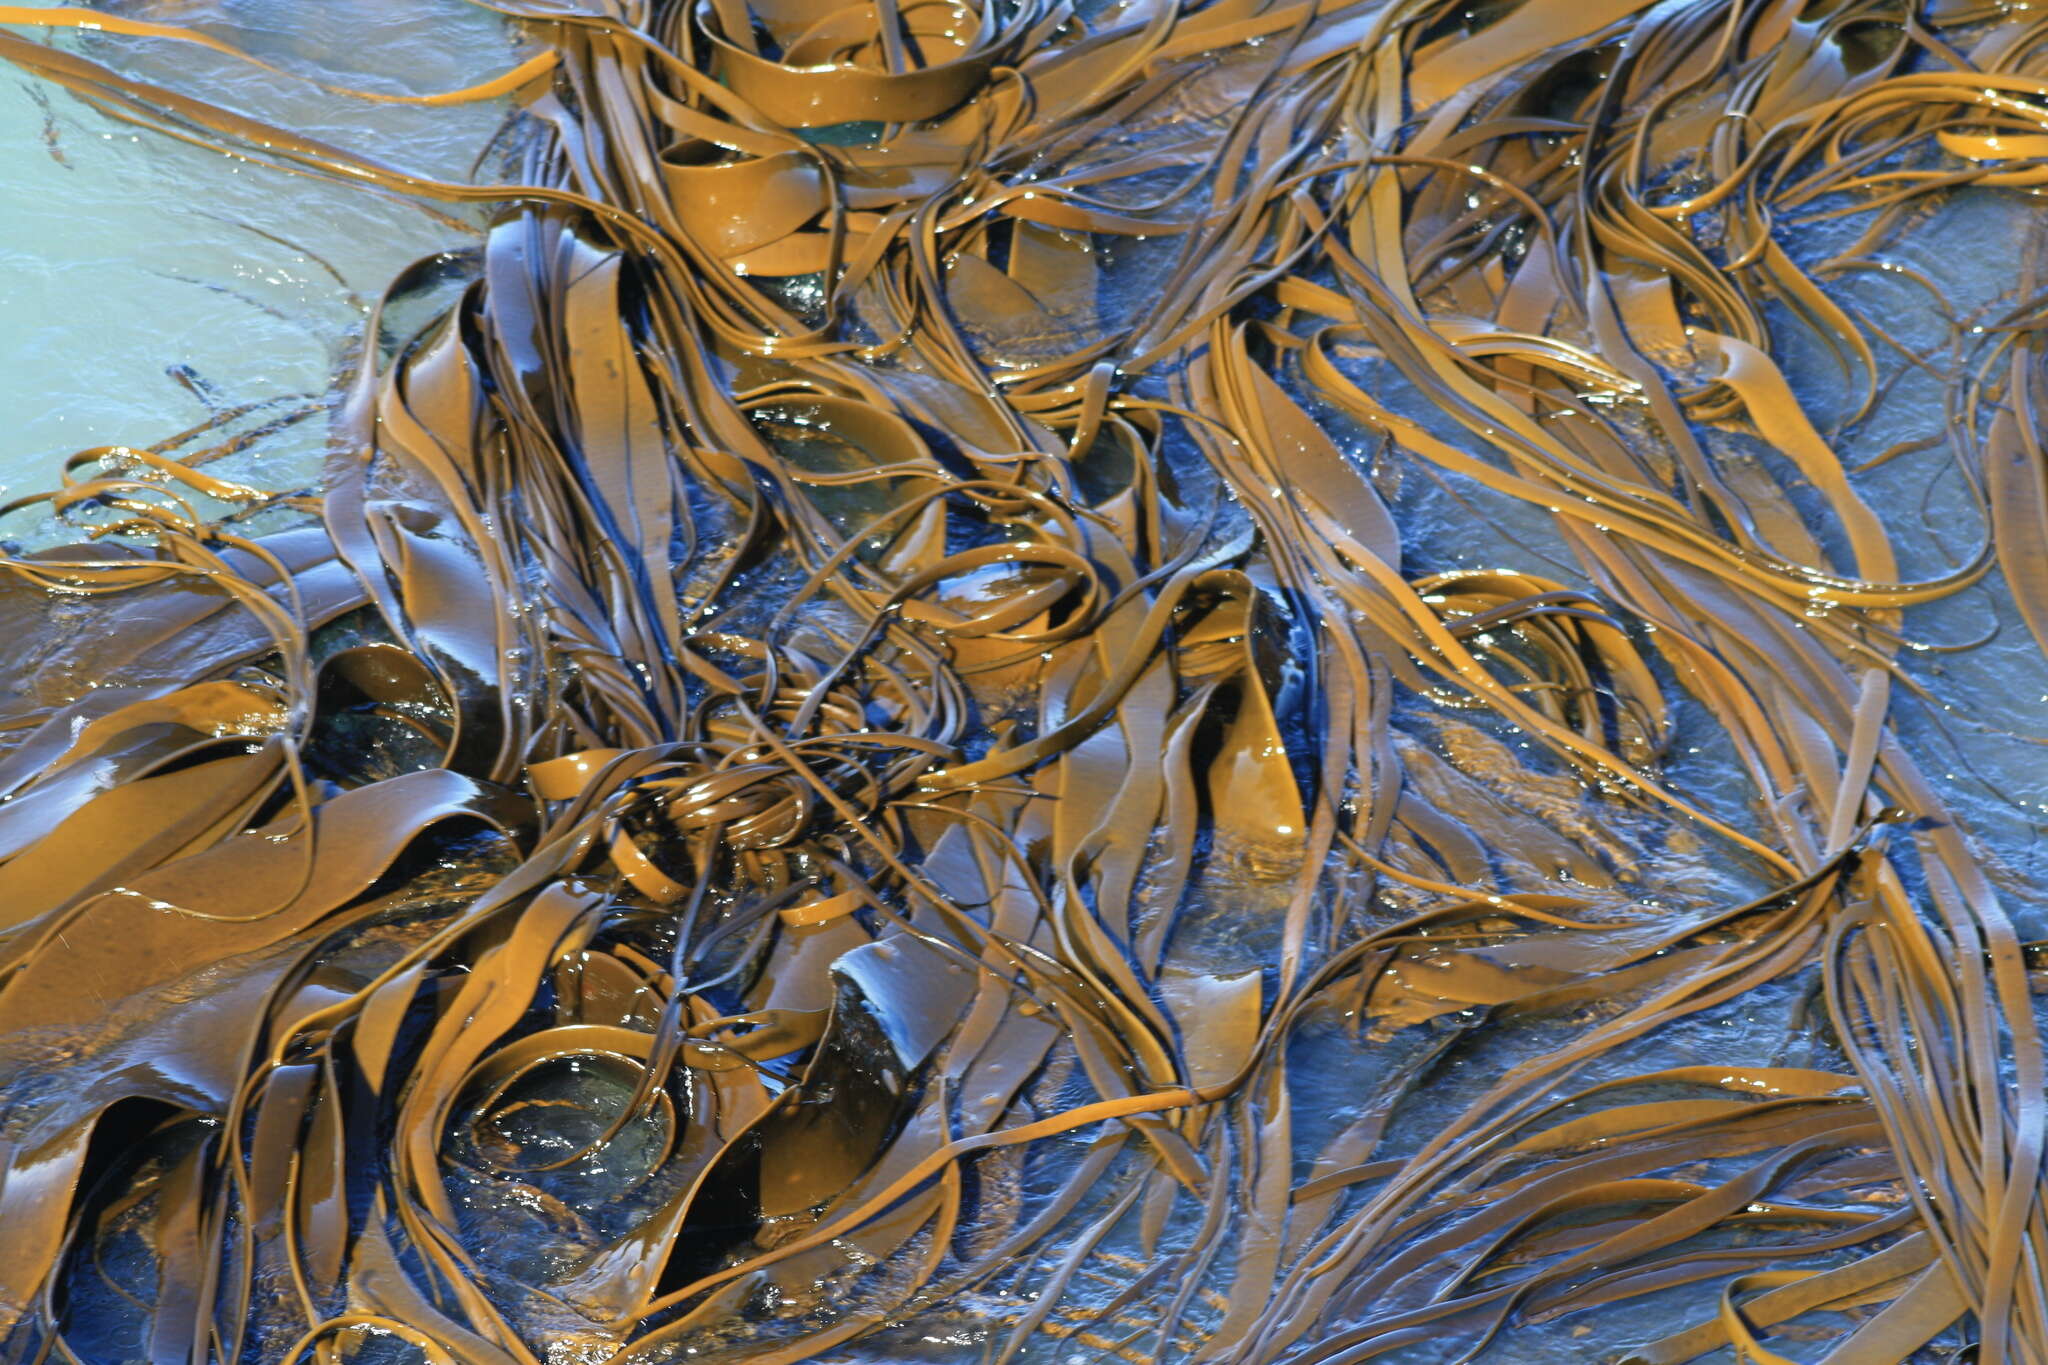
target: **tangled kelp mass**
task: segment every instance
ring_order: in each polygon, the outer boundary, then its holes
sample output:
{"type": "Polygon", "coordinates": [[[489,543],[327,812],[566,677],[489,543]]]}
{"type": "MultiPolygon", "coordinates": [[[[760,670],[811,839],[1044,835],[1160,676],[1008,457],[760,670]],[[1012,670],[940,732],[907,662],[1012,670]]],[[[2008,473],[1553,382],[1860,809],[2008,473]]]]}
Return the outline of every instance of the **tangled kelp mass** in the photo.
{"type": "Polygon", "coordinates": [[[503,79],[415,103],[514,98],[503,183],[431,179],[144,79],[127,59],[181,45],[258,61],[181,9],[0,9],[0,55],[111,117],[267,164],[482,216],[481,245],[423,261],[390,287],[336,399],[234,411],[166,446],[84,451],[58,491],[10,510],[72,526],[74,542],[0,560],[10,688],[0,703],[0,1355],[10,1361],[1366,1361],[2048,1361],[2043,1052],[2034,1003],[2029,712],[2048,632],[2042,273],[2026,210],[2048,173],[2048,20],[1996,3],[1287,0],[589,4],[499,5],[531,47],[503,79]],[[232,456],[269,430],[325,422],[331,456],[318,491],[278,492],[230,476],[232,456]]]}

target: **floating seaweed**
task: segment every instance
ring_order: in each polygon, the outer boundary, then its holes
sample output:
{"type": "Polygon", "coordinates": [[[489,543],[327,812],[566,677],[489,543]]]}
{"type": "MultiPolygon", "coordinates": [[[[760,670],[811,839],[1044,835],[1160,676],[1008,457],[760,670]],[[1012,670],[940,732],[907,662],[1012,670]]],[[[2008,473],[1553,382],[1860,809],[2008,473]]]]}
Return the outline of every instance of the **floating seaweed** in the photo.
{"type": "Polygon", "coordinates": [[[2048,527],[2038,262],[2014,250],[2006,295],[1969,304],[1888,251],[1946,204],[2048,185],[2048,26],[2004,4],[1294,0],[798,4],[779,0],[498,4],[532,52],[500,78],[412,103],[512,100],[517,179],[458,183],[387,164],[121,71],[93,35],[206,48],[297,80],[209,31],[128,12],[0,7],[0,56],[113,118],[289,171],[490,214],[480,249],[420,263],[386,292],[340,401],[222,411],[208,425],[330,423],[318,493],[278,493],[208,471],[236,441],[86,451],[38,506],[77,540],[0,558],[0,622],[16,645],[0,723],[0,1359],[62,1360],[1351,1362],[2048,1359],[2047,1086],[2023,900],[2036,888],[1953,809],[1949,731],[2038,743],[1940,701],[1921,608],[1995,595],[2048,647],[2048,527]],[[1952,488],[1931,559],[1882,482],[1908,466],[1952,488]],[[1850,286],[1865,274],[1915,289],[1941,344],[1915,344],[1850,286]],[[1943,426],[1849,457],[1914,383],[1936,392],[1943,426]],[[1425,498],[1486,561],[1429,550],[1425,498]]]}

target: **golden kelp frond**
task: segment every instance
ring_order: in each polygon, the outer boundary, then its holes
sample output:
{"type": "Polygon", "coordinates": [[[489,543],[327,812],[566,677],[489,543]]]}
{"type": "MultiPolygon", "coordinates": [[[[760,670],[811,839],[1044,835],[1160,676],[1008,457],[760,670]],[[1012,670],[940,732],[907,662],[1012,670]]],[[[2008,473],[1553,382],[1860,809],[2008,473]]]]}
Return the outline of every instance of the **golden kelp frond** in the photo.
{"type": "MultiPolygon", "coordinates": [[[[1964,741],[2033,743],[1997,697],[1940,681],[1955,604],[1993,599],[2008,639],[2048,640],[2040,265],[2028,236],[1982,299],[1903,247],[1950,209],[2036,195],[2048,142],[2048,30],[2025,10],[1982,4],[1066,0],[544,0],[496,5],[531,47],[501,78],[413,103],[514,98],[515,183],[454,183],[121,72],[122,43],[193,44],[279,80],[310,78],[171,12],[0,8],[0,55],[114,118],[290,172],[490,213],[480,249],[393,282],[335,406],[295,399],[219,421],[331,424],[319,495],[274,495],[216,472],[224,438],[83,451],[38,508],[81,543],[0,557],[0,620],[17,646],[0,731],[0,1360],[805,1362],[1102,1359],[1242,1365],[1548,1359],[2048,1360],[2047,1099],[2027,934],[2002,904],[2040,889],[1982,806],[1959,807],[1964,741]],[[451,269],[460,293],[423,328],[381,343],[451,269]],[[1920,294],[1888,313],[1859,284],[1874,275],[1920,294]],[[1939,412],[1925,432],[1897,416],[1914,391],[1939,412]]],[[[2047,692],[2032,651],[1999,655],[2006,693],[2047,692]]]]}

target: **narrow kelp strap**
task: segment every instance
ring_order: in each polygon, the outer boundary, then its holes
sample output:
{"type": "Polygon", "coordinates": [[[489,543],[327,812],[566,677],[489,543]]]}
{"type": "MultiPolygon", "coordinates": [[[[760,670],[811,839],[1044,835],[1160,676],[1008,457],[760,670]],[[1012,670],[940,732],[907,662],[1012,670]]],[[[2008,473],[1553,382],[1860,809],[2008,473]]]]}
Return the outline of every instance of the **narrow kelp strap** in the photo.
{"type": "Polygon", "coordinates": [[[425,94],[396,94],[330,84],[313,77],[280,68],[202,30],[135,19],[85,7],[57,6],[46,8],[0,5],[0,25],[53,29],[73,29],[191,43],[265,71],[312,83],[329,93],[372,102],[438,107],[489,101],[517,92],[546,76],[556,67],[559,58],[553,50],[540,52],[501,75],[457,90],[425,94]]]}

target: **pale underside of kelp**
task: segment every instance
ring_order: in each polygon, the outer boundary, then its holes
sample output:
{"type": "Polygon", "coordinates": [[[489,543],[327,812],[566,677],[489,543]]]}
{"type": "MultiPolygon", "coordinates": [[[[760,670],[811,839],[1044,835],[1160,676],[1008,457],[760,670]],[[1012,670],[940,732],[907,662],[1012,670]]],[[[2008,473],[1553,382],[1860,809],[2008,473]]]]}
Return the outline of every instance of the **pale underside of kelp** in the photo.
{"type": "Polygon", "coordinates": [[[178,5],[0,10],[0,56],[111,117],[269,165],[485,215],[482,241],[393,282],[334,401],[235,414],[167,445],[85,451],[38,508],[78,534],[0,561],[9,677],[0,719],[0,1360],[531,1362],[1621,1360],[2048,1361],[2043,1052],[2034,1009],[2025,802],[1957,808],[1956,752],[2037,751],[2003,692],[2038,692],[2048,593],[2040,269],[2024,212],[1991,261],[1941,214],[2027,204],[2048,180],[2048,17],[1995,3],[1480,3],[595,0],[500,6],[531,52],[502,79],[413,103],[510,99],[505,180],[442,181],[268,124],[121,66],[122,55],[184,45],[257,62],[178,5]],[[270,425],[327,423],[320,486],[280,492],[225,477],[223,457],[270,425]],[[2004,630],[1994,688],[1943,684],[1994,636],[1954,645],[1989,604],[2004,630]]]}

